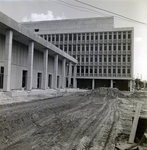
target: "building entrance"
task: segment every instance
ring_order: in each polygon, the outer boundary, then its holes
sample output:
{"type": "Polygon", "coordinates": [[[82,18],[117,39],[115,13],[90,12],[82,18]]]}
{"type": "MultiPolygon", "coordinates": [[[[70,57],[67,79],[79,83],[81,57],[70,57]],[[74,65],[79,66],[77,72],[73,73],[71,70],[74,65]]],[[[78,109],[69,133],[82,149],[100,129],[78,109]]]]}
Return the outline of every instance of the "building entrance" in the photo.
{"type": "Polygon", "coordinates": [[[0,67],[0,88],[3,89],[3,85],[4,75],[4,67],[0,67]]]}
{"type": "Polygon", "coordinates": [[[48,87],[51,88],[52,86],[52,75],[50,73],[48,76],[48,87]]]}
{"type": "Polygon", "coordinates": [[[28,71],[24,70],[22,72],[22,87],[25,88],[27,87],[27,72],[28,71]]]}
{"type": "Polygon", "coordinates": [[[37,88],[40,89],[41,87],[41,83],[42,73],[38,73],[37,76],[37,88]]]}

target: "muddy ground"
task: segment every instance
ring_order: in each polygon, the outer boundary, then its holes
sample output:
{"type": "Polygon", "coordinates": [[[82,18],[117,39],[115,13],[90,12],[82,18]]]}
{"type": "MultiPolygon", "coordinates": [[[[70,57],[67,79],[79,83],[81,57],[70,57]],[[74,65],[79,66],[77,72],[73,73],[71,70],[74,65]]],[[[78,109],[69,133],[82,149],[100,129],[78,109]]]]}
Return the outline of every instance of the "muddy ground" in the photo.
{"type": "Polygon", "coordinates": [[[115,146],[123,143],[127,143],[131,129],[132,125],[132,117],[134,114],[136,108],[137,102],[143,102],[142,111],[143,115],[146,115],[147,106],[146,103],[146,93],[136,93],[136,92],[129,96],[121,92],[116,89],[104,88],[100,88],[92,91],[84,92],[78,92],[67,96],[63,96],[47,99],[28,102],[16,103],[4,105],[0,105],[0,149],[5,150],[115,150],[115,146]]]}

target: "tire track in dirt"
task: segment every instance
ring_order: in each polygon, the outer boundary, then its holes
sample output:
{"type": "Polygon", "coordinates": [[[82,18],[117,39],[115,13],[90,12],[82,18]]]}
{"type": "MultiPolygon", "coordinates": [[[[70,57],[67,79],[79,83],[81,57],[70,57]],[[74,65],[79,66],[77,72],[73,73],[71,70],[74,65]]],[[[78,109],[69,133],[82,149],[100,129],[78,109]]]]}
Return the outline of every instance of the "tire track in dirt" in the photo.
{"type": "MultiPolygon", "coordinates": [[[[39,121],[33,122],[31,123],[33,124],[24,129],[22,129],[19,131],[14,132],[11,136],[8,137],[11,139],[8,144],[7,144],[2,148],[8,148],[12,145],[13,145],[19,141],[26,138],[27,137],[31,136],[34,133],[39,131],[37,130],[44,130],[49,123],[54,117],[55,119],[55,115],[56,115],[55,113],[52,117],[52,113],[51,115],[38,120],[39,121]],[[41,127],[39,128],[38,128],[34,125],[38,124],[41,127]]],[[[86,103],[88,102],[84,103],[82,103],[82,105],[77,106],[79,107],[73,108],[70,110],[66,110],[60,114],[62,116],[60,117],[64,117],[68,114],[66,113],[72,113],[78,110],[80,110],[85,107],[86,107],[87,105],[88,107],[90,102],[86,103]]]]}
{"type": "MultiPolygon", "coordinates": [[[[103,98],[103,99],[103,103],[104,102],[102,107],[96,112],[90,116],[89,115],[89,119],[87,120],[80,126],[72,132],[70,137],[69,138],[67,143],[71,143],[69,146],[69,147],[66,148],[66,150],[73,149],[74,146],[78,144],[78,143],[82,137],[84,132],[90,127],[90,125],[92,122],[93,121],[97,118],[97,115],[98,117],[100,113],[102,116],[103,116],[103,113],[108,113],[103,110],[107,110],[108,104],[107,106],[106,97],[103,98]],[[72,143],[71,142],[72,140],[72,143]]],[[[97,122],[99,123],[99,121],[104,117],[99,117],[97,122]]],[[[95,126],[94,130],[96,128],[95,126]]]]}

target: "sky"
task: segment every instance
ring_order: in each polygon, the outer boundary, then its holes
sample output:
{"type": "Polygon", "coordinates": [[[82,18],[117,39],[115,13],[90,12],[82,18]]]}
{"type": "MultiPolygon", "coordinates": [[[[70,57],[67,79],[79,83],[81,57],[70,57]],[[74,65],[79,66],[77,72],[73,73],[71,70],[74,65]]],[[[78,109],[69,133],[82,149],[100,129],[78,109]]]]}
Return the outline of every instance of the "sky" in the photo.
{"type": "Polygon", "coordinates": [[[101,17],[114,16],[114,28],[123,27],[134,27],[134,78],[139,78],[143,80],[147,80],[147,0],[0,0],[0,11],[18,22],[33,21],[52,20],[61,19],[84,18],[97,17],[101,17]]]}

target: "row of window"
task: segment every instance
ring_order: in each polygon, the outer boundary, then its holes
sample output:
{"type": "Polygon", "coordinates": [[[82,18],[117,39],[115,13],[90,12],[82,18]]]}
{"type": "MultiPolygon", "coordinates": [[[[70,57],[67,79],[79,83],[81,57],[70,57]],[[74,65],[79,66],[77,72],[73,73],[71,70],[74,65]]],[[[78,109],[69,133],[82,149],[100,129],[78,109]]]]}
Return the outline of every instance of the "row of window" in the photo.
{"type": "Polygon", "coordinates": [[[131,61],[131,56],[129,55],[125,56],[127,55],[121,55],[123,56],[119,55],[117,56],[115,55],[95,55],[93,58],[93,55],[88,56],[90,55],[83,56],[82,54],[81,58],[78,54],[77,57],[75,54],[74,57],[75,58],[79,61],[77,62],[126,62],[130,63],[131,61]]]}
{"type": "Polygon", "coordinates": [[[59,42],[57,41],[73,41],[88,40],[101,40],[116,39],[131,39],[131,31],[120,31],[122,32],[118,31],[120,32],[107,32],[91,33],[81,33],[75,34],[77,33],[69,34],[60,34],[44,35],[39,35],[48,41],[52,41],[51,42],[55,41],[59,42]]]}
{"type": "Polygon", "coordinates": [[[111,67],[107,67],[109,68],[105,67],[102,68],[102,67],[97,68],[96,66],[95,68],[91,67],[90,68],[87,66],[82,66],[80,69],[80,66],[77,66],[77,73],[83,73],[81,74],[88,73],[106,73],[104,74],[108,73],[111,74],[111,73],[126,74],[130,74],[131,72],[131,68],[129,67],[130,68],[124,67],[118,67],[116,68],[115,66],[111,67]]]}
{"type": "Polygon", "coordinates": [[[125,44],[127,43],[120,44],[122,43],[115,44],[116,43],[112,44],[81,44],[81,45],[79,44],[75,45],[77,44],[71,45],[57,45],[55,46],[66,52],[69,51],[73,51],[71,50],[76,51],[94,51],[92,50],[99,51],[97,50],[102,51],[104,50],[105,51],[110,50],[108,51],[115,50],[131,50],[131,44],[129,43],[125,44]]]}

